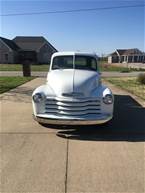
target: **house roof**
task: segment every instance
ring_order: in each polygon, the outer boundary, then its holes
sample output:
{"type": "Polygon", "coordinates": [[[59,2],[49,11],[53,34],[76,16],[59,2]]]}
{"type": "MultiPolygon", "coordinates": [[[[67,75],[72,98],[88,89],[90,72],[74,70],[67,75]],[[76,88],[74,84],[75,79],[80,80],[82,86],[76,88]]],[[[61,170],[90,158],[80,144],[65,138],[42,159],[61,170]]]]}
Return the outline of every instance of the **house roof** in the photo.
{"type": "Polygon", "coordinates": [[[10,49],[11,49],[15,51],[18,51],[20,49],[18,45],[16,45],[16,43],[11,40],[1,37],[0,38],[10,49]]]}
{"type": "Polygon", "coordinates": [[[128,55],[126,56],[131,55],[144,55],[144,52],[143,52],[136,48],[132,48],[134,49],[115,49],[117,50],[109,55],[110,56],[114,56],[118,55],[122,56],[123,55],[128,55]]]}
{"type": "Polygon", "coordinates": [[[126,53],[127,49],[116,49],[116,52],[120,55],[124,55],[126,53]]]}
{"type": "Polygon", "coordinates": [[[57,51],[44,37],[40,36],[16,36],[13,40],[21,49],[25,50],[29,50],[34,51],[38,50],[46,43],[55,51],[57,51]]]}
{"type": "Polygon", "coordinates": [[[118,56],[117,52],[116,51],[112,53],[107,56],[118,56]]]}
{"type": "Polygon", "coordinates": [[[118,55],[132,55],[141,54],[142,56],[143,52],[136,48],[132,48],[134,49],[119,49],[115,50],[120,54],[118,55]]]}

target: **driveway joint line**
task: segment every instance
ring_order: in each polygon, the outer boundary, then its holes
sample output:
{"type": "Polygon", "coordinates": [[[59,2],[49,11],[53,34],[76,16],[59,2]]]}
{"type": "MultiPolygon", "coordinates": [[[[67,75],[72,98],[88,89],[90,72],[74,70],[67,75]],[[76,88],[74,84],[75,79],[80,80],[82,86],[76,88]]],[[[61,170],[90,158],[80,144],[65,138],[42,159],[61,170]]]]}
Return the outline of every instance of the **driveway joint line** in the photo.
{"type": "Polygon", "coordinates": [[[65,193],[67,193],[67,187],[68,173],[68,157],[69,143],[69,139],[67,139],[67,143],[66,152],[66,165],[65,178],[65,193]]]}
{"type": "Polygon", "coordinates": [[[35,132],[37,133],[33,132],[0,132],[0,136],[1,134],[4,135],[14,134],[17,135],[24,135],[22,134],[27,135],[34,135],[32,134],[37,135],[51,134],[55,134],[56,136],[57,131],[55,132],[35,132]]]}

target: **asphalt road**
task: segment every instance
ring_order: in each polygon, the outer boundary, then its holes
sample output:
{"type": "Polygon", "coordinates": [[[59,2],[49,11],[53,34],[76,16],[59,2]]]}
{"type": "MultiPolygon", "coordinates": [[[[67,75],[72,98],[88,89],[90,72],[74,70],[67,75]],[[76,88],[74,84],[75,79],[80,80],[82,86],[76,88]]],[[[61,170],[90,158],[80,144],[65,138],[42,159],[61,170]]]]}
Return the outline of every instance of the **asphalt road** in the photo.
{"type": "Polygon", "coordinates": [[[144,157],[145,131],[145,109],[140,105],[130,96],[125,92],[118,89],[112,88],[115,95],[115,105],[114,118],[110,123],[100,126],[83,126],[65,127],[55,126],[43,127],[36,123],[32,118],[31,95],[33,89],[45,81],[43,78],[38,78],[19,87],[1,96],[2,101],[1,106],[1,119],[0,142],[0,193],[32,193],[36,192],[47,193],[122,193],[145,193],[145,170],[144,166],[145,162],[144,157]]]}
{"type": "MultiPolygon", "coordinates": [[[[102,77],[130,77],[139,76],[137,75],[143,72],[132,72],[128,73],[112,72],[102,72],[102,77]]],[[[23,76],[23,73],[20,71],[0,71],[0,76],[23,76]]],[[[31,75],[34,76],[41,77],[45,77],[47,76],[47,72],[32,72],[31,75]]]]}

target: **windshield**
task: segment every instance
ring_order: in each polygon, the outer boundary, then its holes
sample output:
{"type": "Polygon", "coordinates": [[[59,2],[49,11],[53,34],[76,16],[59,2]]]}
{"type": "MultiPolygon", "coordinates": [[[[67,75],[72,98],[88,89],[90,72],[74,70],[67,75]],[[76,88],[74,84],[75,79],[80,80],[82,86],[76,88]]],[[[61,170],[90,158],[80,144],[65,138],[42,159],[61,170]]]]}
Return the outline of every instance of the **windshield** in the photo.
{"type": "Polygon", "coordinates": [[[73,56],[58,56],[54,57],[52,65],[52,68],[53,70],[58,69],[71,69],[75,68],[76,69],[87,70],[91,70],[96,71],[97,69],[97,62],[95,58],[90,56],[86,56],[76,55],[75,57],[74,68],[73,65],[73,56]]]}
{"type": "Polygon", "coordinates": [[[73,69],[73,56],[57,56],[53,59],[52,68],[53,69],[73,69]]]}

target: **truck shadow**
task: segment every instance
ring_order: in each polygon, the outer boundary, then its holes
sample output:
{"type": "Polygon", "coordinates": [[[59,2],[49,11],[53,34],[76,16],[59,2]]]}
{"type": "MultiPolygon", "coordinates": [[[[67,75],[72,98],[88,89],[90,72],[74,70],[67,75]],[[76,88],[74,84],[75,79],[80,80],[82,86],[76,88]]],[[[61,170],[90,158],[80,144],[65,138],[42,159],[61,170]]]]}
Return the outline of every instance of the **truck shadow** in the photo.
{"type": "MultiPolygon", "coordinates": [[[[57,136],[70,139],[79,140],[103,141],[132,141],[136,142],[141,141],[145,141],[145,108],[144,108],[131,97],[126,95],[115,95],[114,114],[114,115],[113,119],[109,122],[103,125],[87,126],[67,126],[62,128],[64,129],[57,132],[57,136]]],[[[53,128],[57,128],[58,130],[58,126],[53,126],[53,128]]],[[[59,128],[60,130],[60,125],[59,128]]]]}

